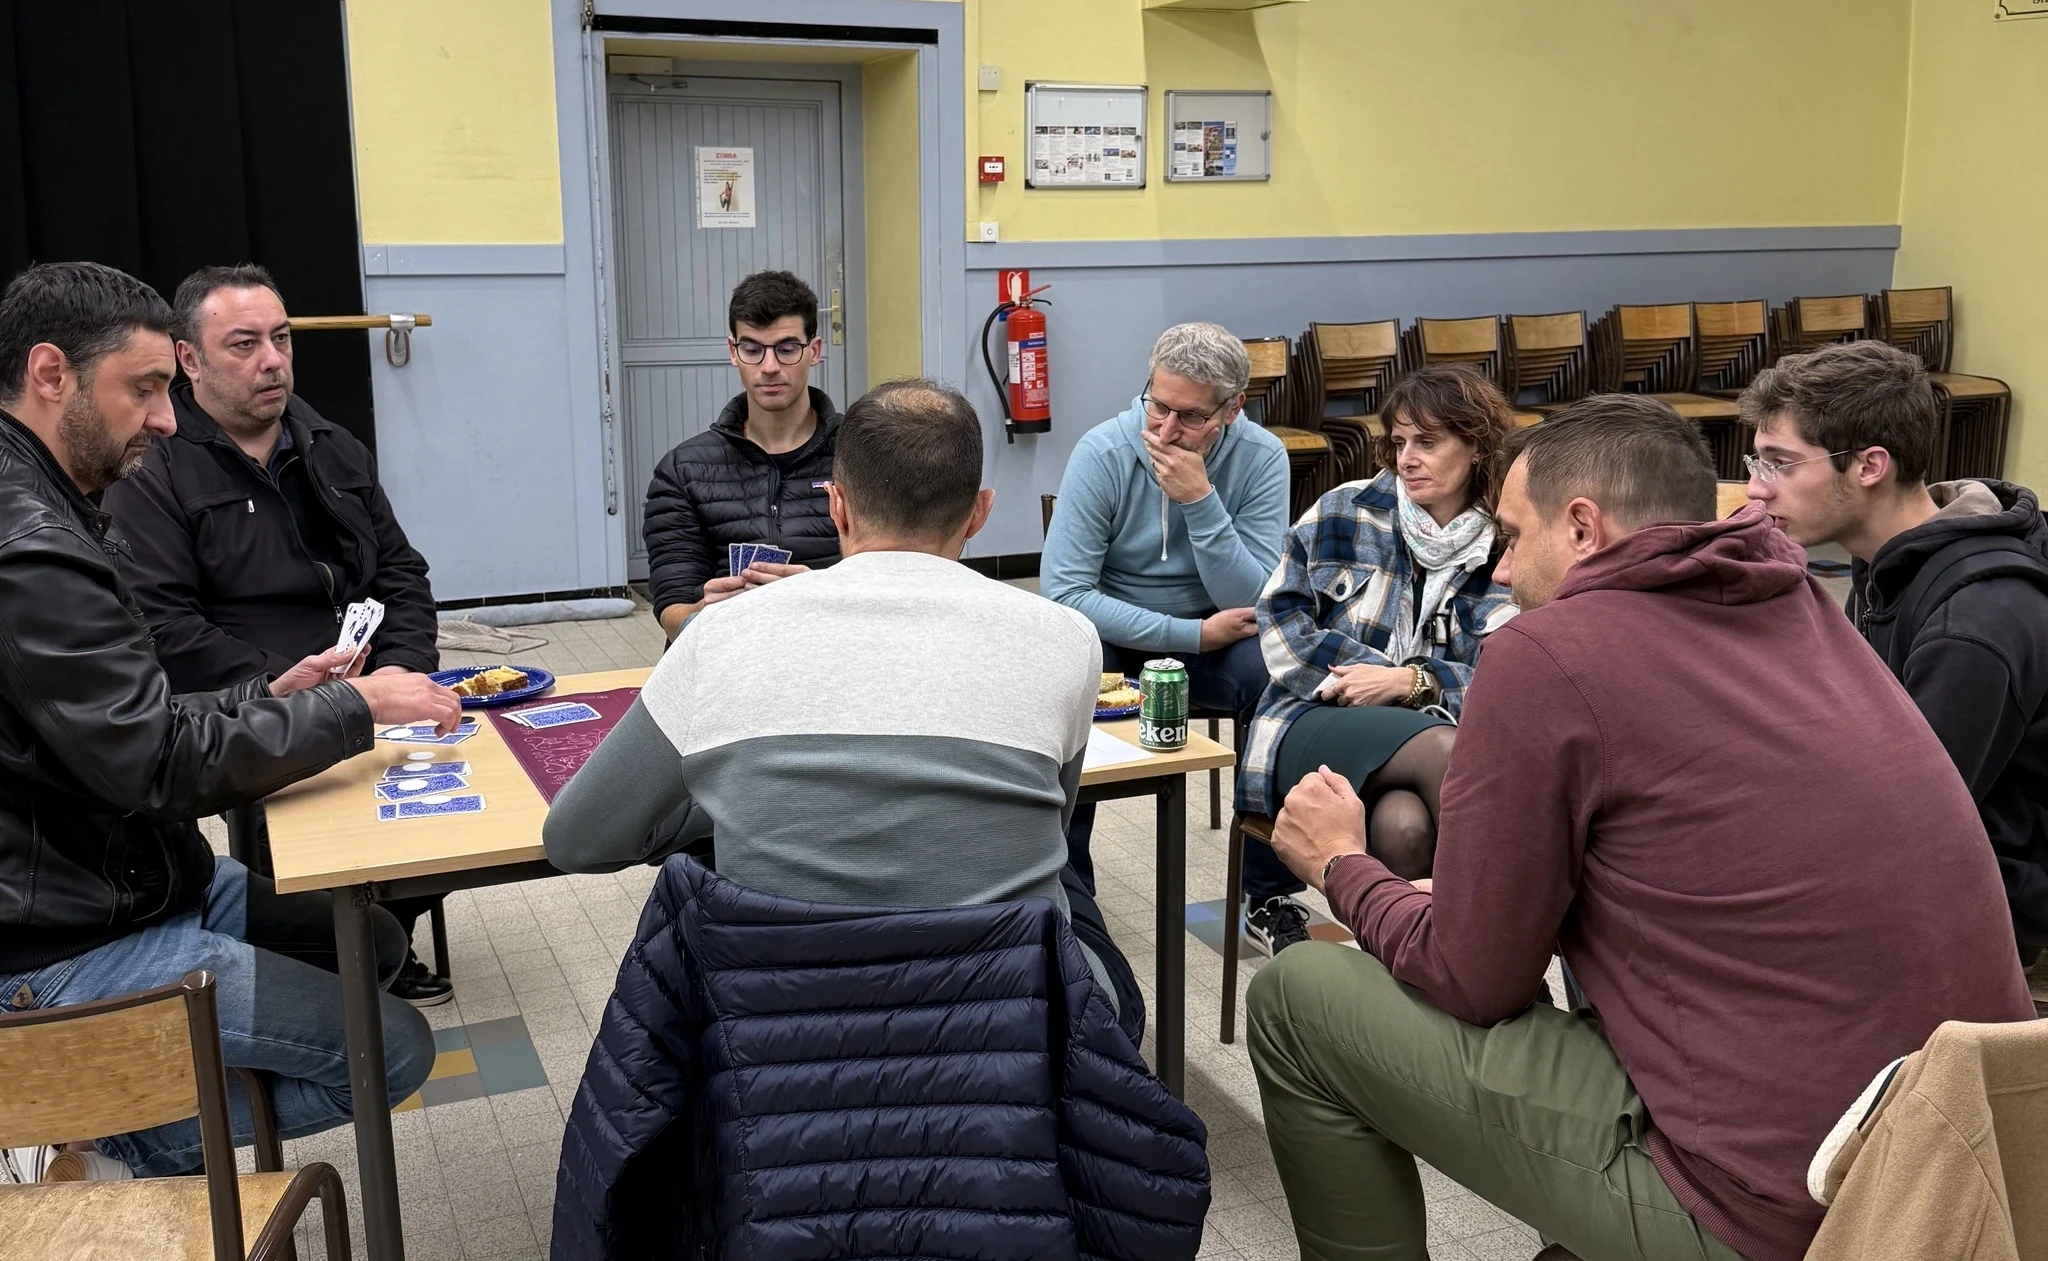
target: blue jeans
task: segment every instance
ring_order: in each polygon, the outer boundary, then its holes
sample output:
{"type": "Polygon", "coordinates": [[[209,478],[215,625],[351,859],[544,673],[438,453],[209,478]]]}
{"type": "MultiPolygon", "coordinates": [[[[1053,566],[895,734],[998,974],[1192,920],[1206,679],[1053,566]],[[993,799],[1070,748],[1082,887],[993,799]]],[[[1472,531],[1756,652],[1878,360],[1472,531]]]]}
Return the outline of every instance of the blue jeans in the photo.
{"type": "MultiPolygon", "coordinates": [[[[1240,732],[1247,727],[1270,678],[1255,635],[1218,650],[1179,658],[1188,668],[1191,706],[1229,711],[1240,732]]],[[[1251,842],[1244,845],[1243,890],[1254,906],[1271,898],[1304,891],[1306,885],[1295,877],[1267,844],[1251,842]]],[[[1095,889],[1090,845],[1096,813],[1094,802],[1077,806],[1069,823],[1068,840],[1070,864],[1091,894],[1095,889]]],[[[1120,670],[1134,678],[1146,659],[1164,654],[1102,644],[1104,671],[1120,670]]]]}
{"type": "MultiPolygon", "coordinates": [[[[188,972],[201,969],[213,974],[225,1064],[257,1071],[270,1087],[282,1138],[296,1138],[349,1122],[352,1111],[339,979],[335,974],[330,898],[324,894],[276,895],[267,879],[253,875],[232,859],[218,858],[204,906],[37,971],[0,978],[0,1000],[14,1001],[26,986],[34,1009],[82,1003],[177,982],[188,972]]],[[[188,1174],[202,1165],[199,1125],[195,1118],[97,1140],[99,1151],[129,1165],[139,1177],[188,1174]]],[[[435,1053],[432,1031],[418,1011],[387,995],[381,1000],[390,1103],[393,1107],[419,1089],[431,1070],[435,1053]]],[[[373,917],[380,978],[387,983],[405,959],[407,944],[397,922],[380,909],[373,917]]],[[[254,1129],[242,1091],[230,1089],[235,1142],[251,1142],[254,1129]]]]}

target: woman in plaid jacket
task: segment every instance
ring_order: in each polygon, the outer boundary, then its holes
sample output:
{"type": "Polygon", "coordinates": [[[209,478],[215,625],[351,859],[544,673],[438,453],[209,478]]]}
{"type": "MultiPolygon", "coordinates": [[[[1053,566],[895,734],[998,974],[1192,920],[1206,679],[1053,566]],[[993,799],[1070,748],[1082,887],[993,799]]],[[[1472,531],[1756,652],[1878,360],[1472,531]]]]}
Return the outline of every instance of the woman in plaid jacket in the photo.
{"type": "Polygon", "coordinates": [[[1515,614],[1507,587],[1492,581],[1498,552],[1493,515],[1501,474],[1499,450],[1514,421],[1511,405],[1491,381],[1467,366],[1423,368],[1395,383],[1382,404],[1381,473],[1369,481],[1347,483],[1328,492],[1292,527],[1281,562],[1256,605],[1262,653],[1271,677],[1251,726],[1237,784],[1239,810],[1275,815],[1289,789],[1322,764],[1350,779],[1368,805],[1368,848],[1395,872],[1412,880],[1429,875],[1438,795],[1464,693],[1485,635],[1515,614]]]}

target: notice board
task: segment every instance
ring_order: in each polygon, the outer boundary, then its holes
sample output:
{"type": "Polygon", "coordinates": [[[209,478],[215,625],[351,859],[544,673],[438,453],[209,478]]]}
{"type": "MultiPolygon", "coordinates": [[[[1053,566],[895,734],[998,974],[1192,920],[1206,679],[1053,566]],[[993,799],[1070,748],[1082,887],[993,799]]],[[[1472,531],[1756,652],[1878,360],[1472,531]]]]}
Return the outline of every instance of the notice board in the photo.
{"type": "Polygon", "coordinates": [[[1165,93],[1168,146],[1166,180],[1174,182],[1260,181],[1271,178],[1271,93],[1267,91],[1206,91],[1170,90],[1165,93]]]}
{"type": "Polygon", "coordinates": [[[1146,182],[1145,153],[1146,88],[1142,85],[1092,85],[1026,82],[1026,187],[1033,189],[1088,189],[1143,188],[1146,182]]]}

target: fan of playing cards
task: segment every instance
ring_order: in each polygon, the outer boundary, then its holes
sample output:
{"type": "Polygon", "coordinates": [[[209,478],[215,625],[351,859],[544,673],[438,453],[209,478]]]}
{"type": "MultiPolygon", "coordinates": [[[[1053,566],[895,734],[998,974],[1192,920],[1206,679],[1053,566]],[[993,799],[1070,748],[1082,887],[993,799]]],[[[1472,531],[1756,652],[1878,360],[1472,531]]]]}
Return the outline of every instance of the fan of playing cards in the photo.
{"type": "Polygon", "coordinates": [[[384,606],[373,598],[349,606],[343,620],[341,633],[336,645],[336,651],[347,650],[350,654],[348,662],[334,668],[330,673],[337,678],[347,676],[364,653],[370,640],[381,623],[384,613],[384,606]]]}
{"type": "Polygon", "coordinates": [[[729,573],[735,575],[741,574],[751,565],[757,562],[773,564],[788,564],[794,554],[788,550],[766,544],[728,544],[729,573]]]}

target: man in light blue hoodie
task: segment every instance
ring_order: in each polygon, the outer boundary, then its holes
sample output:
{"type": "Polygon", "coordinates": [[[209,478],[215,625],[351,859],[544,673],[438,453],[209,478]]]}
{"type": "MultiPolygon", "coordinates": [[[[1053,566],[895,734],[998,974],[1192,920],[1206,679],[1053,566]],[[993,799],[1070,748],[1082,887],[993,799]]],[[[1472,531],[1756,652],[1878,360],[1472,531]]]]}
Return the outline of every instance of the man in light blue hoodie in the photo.
{"type": "MultiPolygon", "coordinates": [[[[1067,464],[1041,561],[1041,592],[1091,619],[1103,643],[1104,670],[1135,675],[1146,659],[1171,655],[1187,664],[1193,704],[1230,711],[1242,730],[1267,683],[1252,606],[1280,558],[1288,522],[1289,462],[1281,442],[1259,425],[1239,423],[1250,369],[1240,340],[1215,324],[1191,323],[1168,329],[1151,350],[1147,390],[1123,413],[1083,435],[1067,464]]],[[[1306,938],[1307,911],[1290,896],[1304,887],[1264,845],[1246,846],[1247,939],[1270,952],[1306,938]]],[[[1092,805],[1076,809],[1069,834],[1070,860],[1092,891],[1092,805]]]]}

